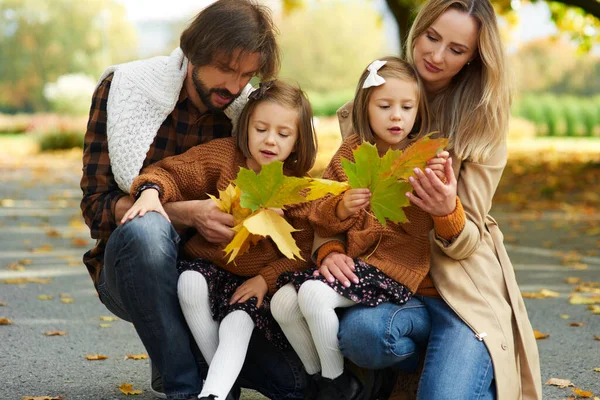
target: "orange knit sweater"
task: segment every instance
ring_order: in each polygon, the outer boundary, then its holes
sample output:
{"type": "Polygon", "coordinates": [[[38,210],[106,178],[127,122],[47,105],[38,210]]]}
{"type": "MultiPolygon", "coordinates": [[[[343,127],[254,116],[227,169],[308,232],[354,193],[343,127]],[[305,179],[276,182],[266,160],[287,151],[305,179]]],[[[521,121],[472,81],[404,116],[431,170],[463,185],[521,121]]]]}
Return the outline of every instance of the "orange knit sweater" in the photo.
{"type": "MultiPolygon", "coordinates": [[[[414,205],[403,208],[409,222],[398,224],[388,221],[385,227],[365,209],[341,222],[336,215],[336,207],[343,198],[343,194],[337,196],[328,196],[313,202],[310,214],[310,220],[315,230],[320,236],[326,237],[346,233],[346,254],[353,258],[359,257],[377,268],[396,281],[406,286],[414,293],[429,270],[430,246],[428,235],[434,225],[431,216],[414,205]]],[[[344,158],[354,162],[352,150],[362,142],[358,135],[352,135],[344,141],[332,159],[324,173],[324,178],[340,181],[347,181],[347,177],[342,168],[341,159],[344,158]]],[[[436,219],[436,230],[442,230],[446,236],[452,237],[460,233],[464,226],[464,212],[455,212],[451,215],[436,219]]],[[[324,257],[324,252],[333,250],[332,246],[319,253],[318,260],[324,257]]]]}
{"type": "MultiPolygon", "coordinates": [[[[246,167],[246,159],[235,143],[235,138],[222,138],[192,148],[183,154],[166,158],[144,169],[134,181],[130,192],[134,194],[143,183],[152,183],[160,186],[160,198],[162,203],[189,200],[201,200],[208,199],[207,193],[219,197],[218,190],[225,190],[231,181],[235,179],[240,167],[246,167]]],[[[226,264],[227,260],[224,256],[224,244],[209,243],[203,236],[197,233],[185,244],[183,257],[188,259],[201,258],[209,260],[230,272],[241,276],[252,277],[260,274],[266,280],[271,295],[276,291],[276,279],[282,272],[308,269],[313,238],[313,231],[309,222],[310,203],[303,203],[298,205],[288,206],[284,211],[287,221],[298,230],[292,234],[305,260],[291,260],[282,255],[275,244],[270,238],[266,238],[251,246],[248,252],[237,257],[232,263],[226,264]]]]}

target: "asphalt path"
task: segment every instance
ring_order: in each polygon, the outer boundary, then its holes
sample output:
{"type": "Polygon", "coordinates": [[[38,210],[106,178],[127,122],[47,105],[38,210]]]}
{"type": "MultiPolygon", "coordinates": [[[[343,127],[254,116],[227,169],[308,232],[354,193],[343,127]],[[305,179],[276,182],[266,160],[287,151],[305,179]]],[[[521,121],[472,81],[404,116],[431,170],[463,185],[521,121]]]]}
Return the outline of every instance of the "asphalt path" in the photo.
{"type": "MultiPolygon", "coordinates": [[[[121,399],[120,386],[124,381],[143,391],[136,399],[150,399],[148,361],[125,359],[129,355],[146,353],[132,325],[124,321],[104,321],[100,317],[112,316],[99,301],[80,256],[93,244],[79,214],[79,164],[71,159],[60,160],[50,157],[42,157],[26,163],[0,157],[0,304],[0,318],[8,318],[13,324],[0,327],[0,399],[20,399],[24,396],[62,396],[66,399],[121,399]],[[17,278],[50,279],[48,283],[3,284],[4,280],[17,278]],[[85,356],[96,354],[107,356],[105,360],[89,361],[85,356]],[[45,336],[43,333],[56,330],[66,332],[65,336],[45,336]]],[[[569,298],[577,284],[566,283],[566,277],[580,278],[582,282],[600,282],[600,233],[589,228],[594,221],[600,226],[600,215],[565,212],[516,213],[504,208],[495,208],[494,213],[503,231],[522,291],[535,293],[543,288],[558,293],[558,297],[525,300],[534,328],[551,336],[538,342],[541,358],[543,383],[552,378],[569,379],[577,387],[600,396],[600,369],[600,342],[593,337],[600,336],[600,315],[594,315],[587,305],[570,305],[569,298]],[[574,328],[571,323],[583,323],[574,328]]],[[[570,389],[544,385],[544,399],[562,399],[574,394],[570,389]]],[[[247,400],[263,398],[253,392],[245,391],[242,398],[247,400]]]]}

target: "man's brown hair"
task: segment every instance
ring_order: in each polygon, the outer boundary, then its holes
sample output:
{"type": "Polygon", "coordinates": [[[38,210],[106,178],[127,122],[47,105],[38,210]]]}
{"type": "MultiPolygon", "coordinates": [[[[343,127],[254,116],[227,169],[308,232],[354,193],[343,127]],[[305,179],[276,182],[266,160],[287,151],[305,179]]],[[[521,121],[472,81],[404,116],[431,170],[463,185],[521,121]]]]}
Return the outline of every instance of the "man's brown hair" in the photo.
{"type": "Polygon", "coordinates": [[[313,124],[313,114],[311,105],[306,95],[299,87],[291,85],[279,80],[268,82],[269,88],[262,95],[250,97],[240,116],[234,133],[238,147],[246,157],[251,157],[248,142],[248,134],[250,118],[257,105],[263,102],[270,102],[299,111],[297,123],[298,133],[295,149],[284,163],[284,168],[292,172],[293,176],[305,176],[314,164],[317,153],[317,140],[313,124]]]}
{"type": "Polygon", "coordinates": [[[227,56],[230,60],[235,51],[239,49],[238,60],[242,57],[252,53],[260,53],[260,63],[258,74],[261,80],[268,80],[273,78],[278,72],[280,65],[280,58],[279,49],[275,40],[276,28],[272,20],[269,8],[249,0],[219,0],[201,11],[183,32],[180,39],[180,46],[183,52],[194,66],[202,66],[210,64],[217,57],[227,56]]]}

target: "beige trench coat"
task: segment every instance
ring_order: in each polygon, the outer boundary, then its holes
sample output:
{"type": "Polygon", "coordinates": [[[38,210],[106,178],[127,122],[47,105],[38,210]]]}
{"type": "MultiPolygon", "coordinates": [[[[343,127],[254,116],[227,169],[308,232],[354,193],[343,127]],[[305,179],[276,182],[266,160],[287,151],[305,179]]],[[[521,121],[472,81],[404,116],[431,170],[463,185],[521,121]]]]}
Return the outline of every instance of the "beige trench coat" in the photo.
{"type": "MultiPolygon", "coordinates": [[[[503,236],[495,220],[488,214],[492,204],[492,200],[507,160],[507,150],[502,146],[485,163],[461,162],[453,156],[453,167],[457,182],[457,192],[466,213],[466,225],[462,232],[450,245],[446,246],[431,232],[431,265],[430,274],[436,288],[444,300],[487,346],[493,362],[498,400],[542,399],[541,377],[538,351],[533,332],[515,276],[514,270],[503,243],[503,236]]],[[[337,111],[343,138],[352,133],[351,113],[352,103],[348,103],[337,111]]],[[[315,249],[324,242],[315,241],[315,249]]]]}

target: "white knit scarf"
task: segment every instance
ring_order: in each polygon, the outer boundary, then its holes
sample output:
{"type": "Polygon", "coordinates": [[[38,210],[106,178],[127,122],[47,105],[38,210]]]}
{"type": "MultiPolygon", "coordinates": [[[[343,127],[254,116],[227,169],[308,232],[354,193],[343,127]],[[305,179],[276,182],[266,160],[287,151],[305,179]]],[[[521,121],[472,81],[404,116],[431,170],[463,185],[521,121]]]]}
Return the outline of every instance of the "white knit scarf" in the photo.
{"type": "MultiPolygon", "coordinates": [[[[177,48],[168,56],[162,56],[111,66],[100,77],[98,86],[110,73],[114,73],[107,101],[107,134],[109,157],[113,174],[120,189],[128,193],[133,181],[140,171],[147,154],[162,123],[175,108],[186,76],[188,61],[181,49],[177,48]]],[[[226,108],[225,113],[234,126],[247,100],[248,95],[252,87],[247,85],[240,96],[226,108]]]]}

